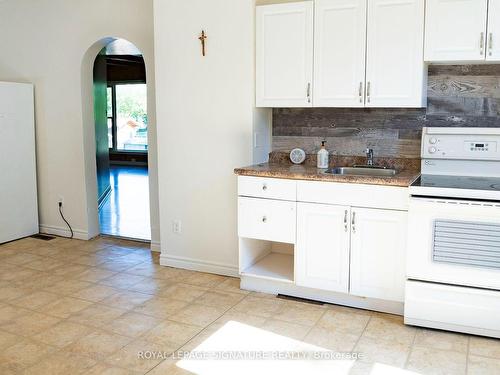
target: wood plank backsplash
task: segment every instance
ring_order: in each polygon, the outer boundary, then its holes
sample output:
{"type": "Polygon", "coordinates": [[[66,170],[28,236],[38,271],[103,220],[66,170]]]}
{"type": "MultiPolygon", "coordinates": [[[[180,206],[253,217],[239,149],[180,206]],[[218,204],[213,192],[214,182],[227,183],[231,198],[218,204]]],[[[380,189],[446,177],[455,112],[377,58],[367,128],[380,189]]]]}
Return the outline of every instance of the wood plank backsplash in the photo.
{"type": "Polygon", "coordinates": [[[420,109],[403,109],[313,108],[281,108],[273,109],[273,151],[289,151],[296,147],[301,147],[308,153],[314,153],[318,150],[322,140],[326,139],[329,151],[337,155],[363,155],[366,148],[373,148],[376,155],[390,157],[405,157],[412,158],[420,156],[420,140],[422,127],[426,126],[445,127],[500,127],[500,65],[433,65],[429,66],[428,81],[428,107],[420,109]]]}

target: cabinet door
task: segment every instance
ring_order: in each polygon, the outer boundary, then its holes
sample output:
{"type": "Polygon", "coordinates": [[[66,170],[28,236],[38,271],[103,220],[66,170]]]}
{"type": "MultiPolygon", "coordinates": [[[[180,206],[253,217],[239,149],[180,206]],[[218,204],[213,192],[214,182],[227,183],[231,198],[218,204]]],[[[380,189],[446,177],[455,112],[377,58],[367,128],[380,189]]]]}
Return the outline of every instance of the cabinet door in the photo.
{"type": "Polygon", "coordinates": [[[486,59],[492,61],[496,61],[500,60],[500,0],[489,0],[488,17],[488,30],[486,59]]]}
{"type": "Polygon", "coordinates": [[[369,0],[368,5],[366,95],[366,107],[421,107],[425,105],[424,82],[423,44],[424,32],[424,0],[369,0]]]}
{"type": "Polygon", "coordinates": [[[488,0],[427,0],[426,11],[425,56],[425,61],[471,61],[484,60],[485,56],[486,32],[487,10],[487,4],[488,0]]]}
{"type": "Polygon", "coordinates": [[[364,107],[365,60],[366,40],[366,0],[316,0],[315,7],[314,64],[314,107],[364,107]]]}
{"type": "Polygon", "coordinates": [[[352,208],[350,293],[359,296],[397,301],[404,301],[407,218],[407,212],[389,210],[358,208],[352,208]]]}
{"type": "Polygon", "coordinates": [[[256,106],[261,107],[312,107],[312,76],[313,54],[313,5],[312,1],[292,3],[257,6],[256,35],[256,106]]]}
{"type": "Polygon", "coordinates": [[[295,270],[296,284],[300,286],[347,293],[349,280],[349,248],[350,226],[349,222],[350,208],[346,206],[339,206],[303,203],[297,203],[297,242],[295,254],[295,270]]]}

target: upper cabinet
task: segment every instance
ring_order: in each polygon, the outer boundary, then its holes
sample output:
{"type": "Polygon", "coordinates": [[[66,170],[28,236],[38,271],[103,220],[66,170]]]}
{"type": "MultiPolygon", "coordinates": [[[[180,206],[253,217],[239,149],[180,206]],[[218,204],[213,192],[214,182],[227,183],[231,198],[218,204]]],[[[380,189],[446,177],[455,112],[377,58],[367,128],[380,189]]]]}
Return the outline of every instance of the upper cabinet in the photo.
{"type": "Polygon", "coordinates": [[[427,0],[426,15],[425,56],[425,61],[463,61],[484,60],[485,56],[487,20],[487,12],[488,0],[427,0]]]}
{"type": "Polygon", "coordinates": [[[313,1],[306,2],[299,2],[261,6],[257,7],[256,38],[256,89],[257,95],[256,106],[261,107],[312,107],[313,59],[313,1]]]}
{"type": "Polygon", "coordinates": [[[486,59],[491,61],[495,60],[500,61],[500,0],[489,0],[488,19],[488,30],[486,59]]]}
{"type": "Polygon", "coordinates": [[[366,33],[366,0],[315,0],[315,13],[314,64],[314,107],[364,107],[366,33]]]}
{"type": "Polygon", "coordinates": [[[315,0],[313,9],[313,1],[261,6],[257,7],[257,62],[256,66],[257,88],[257,107],[421,107],[425,105],[423,48],[424,28],[424,0],[315,0]]]}
{"type": "Polygon", "coordinates": [[[366,76],[366,107],[425,107],[423,46],[424,40],[424,0],[368,0],[366,76]]]}
{"type": "Polygon", "coordinates": [[[426,16],[425,61],[449,62],[456,61],[472,62],[479,61],[500,61],[500,0],[427,0],[426,16]]]}

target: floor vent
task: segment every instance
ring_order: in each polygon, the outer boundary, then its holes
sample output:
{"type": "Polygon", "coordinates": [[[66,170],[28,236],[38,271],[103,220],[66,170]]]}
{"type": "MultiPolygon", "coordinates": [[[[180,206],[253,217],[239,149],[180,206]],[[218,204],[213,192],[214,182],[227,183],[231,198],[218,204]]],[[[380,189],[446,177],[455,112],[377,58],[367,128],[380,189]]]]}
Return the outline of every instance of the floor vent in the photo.
{"type": "Polygon", "coordinates": [[[34,234],[36,235],[32,235],[31,238],[37,239],[45,241],[49,241],[54,239],[55,237],[42,234],[34,234]]]}
{"type": "Polygon", "coordinates": [[[286,295],[279,294],[278,293],[277,298],[282,299],[294,301],[299,302],[312,304],[317,305],[324,305],[325,303],[318,301],[307,299],[290,296],[286,295]]]}

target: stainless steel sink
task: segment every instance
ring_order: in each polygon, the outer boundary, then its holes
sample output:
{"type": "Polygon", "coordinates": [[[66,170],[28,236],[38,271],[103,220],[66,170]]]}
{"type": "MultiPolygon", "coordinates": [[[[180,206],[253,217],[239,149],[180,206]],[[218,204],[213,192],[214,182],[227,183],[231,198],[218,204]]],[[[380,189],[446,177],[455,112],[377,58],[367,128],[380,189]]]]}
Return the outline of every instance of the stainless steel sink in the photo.
{"type": "Polygon", "coordinates": [[[396,170],[381,167],[359,166],[353,167],[339,167],[327,170],[323,173],[329,174],[338,175],[349,175],[381,177],[391,177],[396,174],[396,170]]]}

